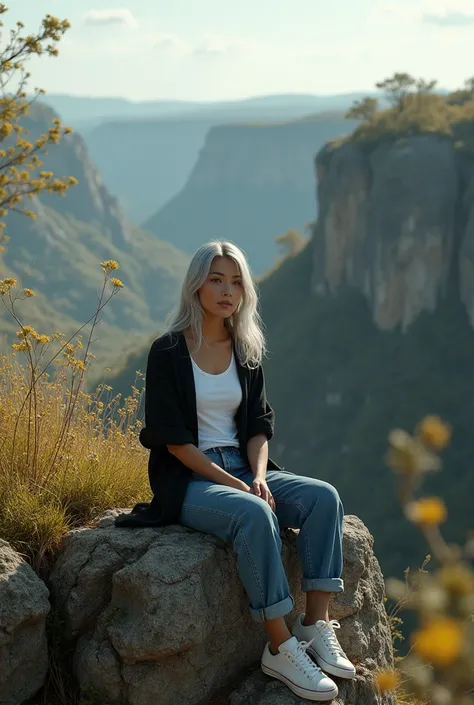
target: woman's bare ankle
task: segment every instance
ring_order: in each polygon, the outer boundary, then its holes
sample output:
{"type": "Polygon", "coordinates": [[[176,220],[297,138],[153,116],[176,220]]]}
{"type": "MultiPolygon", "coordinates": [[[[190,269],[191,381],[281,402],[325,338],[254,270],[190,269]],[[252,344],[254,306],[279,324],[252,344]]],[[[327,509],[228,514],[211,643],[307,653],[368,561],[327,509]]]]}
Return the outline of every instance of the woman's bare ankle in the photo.
{"type": "Polygon", "coordinates": [[[279,653],[279,646],[286,641],[291,638],[291,634],[283,617],[266,621],[264,625],[269,638],[270,647],[270,651],[275,655],[279,653]]]}

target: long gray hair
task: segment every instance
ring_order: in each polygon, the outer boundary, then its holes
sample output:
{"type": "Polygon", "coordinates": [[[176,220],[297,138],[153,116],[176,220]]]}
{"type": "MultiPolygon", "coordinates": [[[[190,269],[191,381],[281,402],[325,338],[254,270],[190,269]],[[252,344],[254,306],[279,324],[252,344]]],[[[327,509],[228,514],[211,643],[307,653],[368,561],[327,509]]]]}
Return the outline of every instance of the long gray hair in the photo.
{"type": "Polygon", "coordinates": [[[237,264],[242,278],[243,294],[240,305],[232,315],[225,320],[225,326],[232,336],[240,362],[250,367],[258,367],[265,353],[266,349],[261,319],[257,309],[258,300],[255,286],[245,254],[235,245],[229,242],[213,241],[203,245],[197,250],[190,263],[183,282],[179,301],[176,307],[171,313],[167,322],[167,330],[176,334],[190,327],[198,351],[203,341],[202,328],[204,313],[197,292],[207,279],[213,259],[218,256],[228,257],[237,264]]]}

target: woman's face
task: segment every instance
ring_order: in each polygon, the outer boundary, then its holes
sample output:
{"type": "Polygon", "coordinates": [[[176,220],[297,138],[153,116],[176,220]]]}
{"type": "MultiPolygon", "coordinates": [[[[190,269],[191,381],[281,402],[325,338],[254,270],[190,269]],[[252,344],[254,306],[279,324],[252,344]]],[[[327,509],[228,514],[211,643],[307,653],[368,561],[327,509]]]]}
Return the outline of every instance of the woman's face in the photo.
{"type": "Polygon", "coordinates": [[[213,259],[207,279],[198,291],[199,298],[202,306],[206,313],[223,318],[227,318],[235,312],[241,301],[243,296],[243,289],[241,273],[236,263],[230,258],[218,256],[213,259]]]}

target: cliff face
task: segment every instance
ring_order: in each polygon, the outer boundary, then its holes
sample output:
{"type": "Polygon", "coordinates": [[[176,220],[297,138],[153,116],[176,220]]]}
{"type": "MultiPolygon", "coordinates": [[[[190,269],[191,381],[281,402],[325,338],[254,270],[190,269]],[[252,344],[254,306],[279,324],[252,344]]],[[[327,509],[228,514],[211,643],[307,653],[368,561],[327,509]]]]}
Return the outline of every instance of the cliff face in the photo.
{"type": "MultiPolygon", "coordinates": [[[[6,217],[6,233],[10,238],[5,252],[0,255],[0,277],[15,276],[22,286],[34,289],[38,296],[19,305],[20,314],[43,333],[58,329],[70,334],[96,310],[98,295],[104,280],[99,262],[108,259],[118,260],[120,267],[118,275],[126,287],[102,312],[106,333],[97,345],[106,350],[116,346],[107,343],[107,336],[123,341],[123,330],[135,331],[138,337],[155,329],[175,300],[188,258],[170,245],[130,224],[124,215],[116,198],[110,194],[81,137],[74,134],[66,137],[57,145],[50,145],[47,156],[41,158],[44,170],[51,170],[57,177],[74,176],[79,182],[62,197],[56,194],[42,194],[26,204],[38,217],[34,220],[14,212],[6,217]]],[[[56,114],[39,104],[23,124],[32,140],[47,130],[56,114]]],[[[4,312],[0,312],[0,333],[16,331],[16,323],[4,312]]]]}
{"type": "Polygon", "coordinates": [[[260,275],[271,264],[278,251],[274,238],[291,228],[302,229],[315,215],[314,182],[312,155],[328,140],[346,132],[353,127],[339,115],[328,115],[313,120],[280,124],[220,126],[212,129],[183,190],[145,224],[146,228],[191,254],[200,244],[211,239],[230,239],[245,249],[255,272],[260,275]]]}
{"type": "MultiPolygon", "coordinates": [[[[83,139],[79,134],[73,133],[63,139],[60,145],[55,148],[51,147],[42,159],[45,170],[51,170],[57,176],[75,176],[78,180],[78,185],[69,191],[67,199],[61,201],[54,195],[42,195],[41,204],[51,207],[80,221],[99,227],[104,237],[119,247],[129,242],[131,238],[131,229],[116,198],[111,194],[105,185],[101,175],[91,157],[83,139]]],[[[21,123],[28,130],[30,139],[34,140],[41,134],[47,131],[56,115],[50,108],[39,104],[21,123]]]]}
{"type": "Polygon", "coordinates": [[[474,180],[474,163],[458,153],[452,140],[432,135],[407,138],[395,143],[381,145],[369,154],[352,141],[338,147],[327,145],[316,158],[320,215],[314,238],[312,290],[318,294],[335,293],[348,285],[361,291],[367,299],[376,325],[382,329],[392,329],[399,325],[405,331],[423,311],[433,311],[441,299],[454,288],[464,303],[474,326],[474,203],[472,187],[474,180]]]}
{"type": "Polygon", "coordinates": [[[442,455],[446,470],[426,477],[424,493],[444,497],[450,519],[443,531],[447,540],[463,543],[472,525],[473,455],[472,416],[474,393],[474,159],[447,138],[431,135],[404,139],[367,150],[353,140],[323,148],[316,160],[320,216],[312,239],[299,255],[288,259],[260,286],[263,317],[271,353],[265,363],[269,399],[276,412],[275,459],[289,470],[326,480],[339,489],[346,511],[360,515],[373,533],[385,575],[402,575],[407,566],[416,570],[425,557],[426,548],[397,505],[393,478],[384,463],[388,433],[396,427],[413,430],[424,416],[438,413],[455,429],[450,446],[442,455]]]}

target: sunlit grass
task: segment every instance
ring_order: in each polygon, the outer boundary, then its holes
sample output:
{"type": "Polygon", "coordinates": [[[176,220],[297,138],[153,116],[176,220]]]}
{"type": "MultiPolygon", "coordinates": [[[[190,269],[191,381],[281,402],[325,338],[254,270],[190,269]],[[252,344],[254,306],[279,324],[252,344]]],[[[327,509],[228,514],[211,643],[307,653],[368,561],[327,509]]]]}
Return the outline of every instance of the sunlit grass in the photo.
{"type": "Polygon", "coordinates": [[[20,294],[13,291],[17,282],[4,280],[0,284],[2,301],[19,326],[18,337],[11,354],[0,357],[0,535],[39,569],[53,556],[66,530],[92,522],[106,508],[129,506],[150,496],[146,468],[147,454],[139,442],[140,416],[143,394],[142,373],[138,372],[136,383],[126,398],[113,394],[112,388],[101,383],[92,394],[84,392],[86,373],[94,358],[90,351],[93,333],[100,311],[121,288],[109,274],[119,266],[111,261],[103,263],[104,285],[85,346],[79,334],[66,341],[61,334],[44,335],[21,323],[16,314],[15,304],[20,294]]]}

